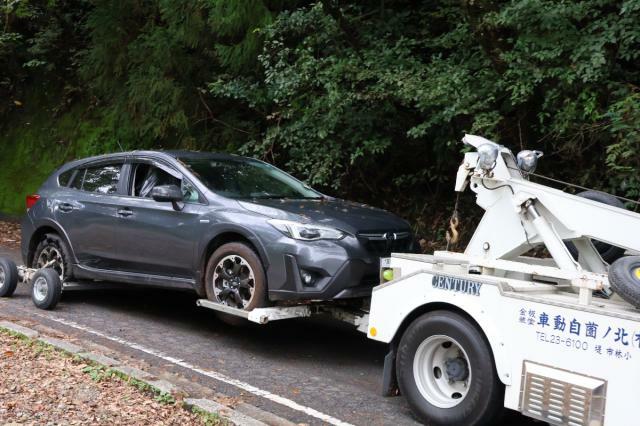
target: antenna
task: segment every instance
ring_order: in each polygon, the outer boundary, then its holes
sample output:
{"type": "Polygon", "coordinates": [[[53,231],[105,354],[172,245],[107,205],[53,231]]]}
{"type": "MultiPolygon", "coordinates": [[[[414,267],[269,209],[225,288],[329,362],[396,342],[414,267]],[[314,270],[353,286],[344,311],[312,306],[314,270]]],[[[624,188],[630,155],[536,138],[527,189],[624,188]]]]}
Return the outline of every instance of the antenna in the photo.
{"type": "Polygon", "coordinates": [[[119,140],[115,141],[117,142],[119,149],[120,147],[120,152],[124,152],[125,151],[120,143],[120,141],[119,140]]]}

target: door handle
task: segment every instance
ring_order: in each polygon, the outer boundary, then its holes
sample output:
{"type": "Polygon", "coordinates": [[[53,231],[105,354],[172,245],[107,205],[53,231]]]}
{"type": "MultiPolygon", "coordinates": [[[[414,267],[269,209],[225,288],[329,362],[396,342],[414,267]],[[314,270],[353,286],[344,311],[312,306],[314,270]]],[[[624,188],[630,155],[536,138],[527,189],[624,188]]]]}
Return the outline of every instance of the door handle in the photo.
{"type": "Polygon", "coordinates": [[[58,207],[61,212],[71,212],[73,209],[74,211],[74,206],[72,204],[68,203],[60,203],[58,207]]]}
{"type": "Polygon", "coordinates": [[[125,208],[123,209],[119,209],[117,212],[118,215],[124,217],[129,217],[129,216],[133,215],[133,211],[131,209],[125,208]]]}

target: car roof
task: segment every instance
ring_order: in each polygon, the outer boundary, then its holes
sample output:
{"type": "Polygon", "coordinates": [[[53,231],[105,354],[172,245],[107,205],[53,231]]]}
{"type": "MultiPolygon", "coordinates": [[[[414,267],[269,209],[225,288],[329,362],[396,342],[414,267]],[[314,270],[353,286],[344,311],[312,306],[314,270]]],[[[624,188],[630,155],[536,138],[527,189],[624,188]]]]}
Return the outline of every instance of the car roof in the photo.
{"type": "Polygon", "coordinates": [[[134,150],[136,151],[121,152],[104,154],[75,160],[67,163],[58,170],[60,171],[90,163],[113,160],[120,159],[124,160],[129,157],[152,157],[170,159],[233,159],[240,160],[245,159],[249,160],[250,158],[233,154],[209,152],[182,150],[134,150]]]}

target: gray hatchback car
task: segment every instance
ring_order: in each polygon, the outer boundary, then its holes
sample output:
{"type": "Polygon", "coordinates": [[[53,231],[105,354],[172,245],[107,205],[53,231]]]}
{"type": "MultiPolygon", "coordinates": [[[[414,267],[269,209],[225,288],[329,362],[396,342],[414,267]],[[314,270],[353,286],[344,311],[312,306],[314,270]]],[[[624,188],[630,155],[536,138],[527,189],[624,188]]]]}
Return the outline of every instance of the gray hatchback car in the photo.
{"type": "Polygon", "coordinates": [[[231,155],[182,151],[173,152],[136,151],[93,157],[68,163],[55,172],[35,194],[27,197],[27,213],[22,224],[22,252],[24,263],[37,268],[50,263],[64,280],[100,280],[195,290],[202,297],[231,306],[248,310],[282,300],[324,300],[361,298],[369,295],[378,278],[379,257],[394,251],[411,251],[413,239],[407,222],[383,210],[323,195],[270,164],[254,159],[231,155]]]}

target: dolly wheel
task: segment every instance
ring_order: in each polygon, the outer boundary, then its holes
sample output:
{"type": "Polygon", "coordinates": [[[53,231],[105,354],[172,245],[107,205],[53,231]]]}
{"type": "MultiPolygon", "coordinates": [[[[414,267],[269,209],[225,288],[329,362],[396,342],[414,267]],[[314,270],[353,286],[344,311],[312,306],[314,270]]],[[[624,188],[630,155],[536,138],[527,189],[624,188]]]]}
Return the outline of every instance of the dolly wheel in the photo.
{"type": "Polygon", "coordinates": [[[11,297],[15,291],[17,286],[18,280],[18,272],[16,264],[11,260],[7,258],[0,258],[0,297],[11,297]]]}
{"type": "Polygon", "coordinates": [[[31,281],[32,285],[32,300],[36,307],[46,310],[53,309],[59,301],[62,293],[62,283],[57,271],[51,268],[45,268],[37,271],[33,276],[31,281]]]}
{"type": "Polygon", "coordinates": [[[456,425],[485,426],[496,424],[503,411],[504,388],[497,375],[491,350],[485,337],[477,327],[464,316],[450,311],[439,310],[427,313],[414,320],[405,331],[399,343],[396,361],[397,380],[402,394],[406,397],[414,413],[425,423],[434,426],[452,426],[456,425]]]}

